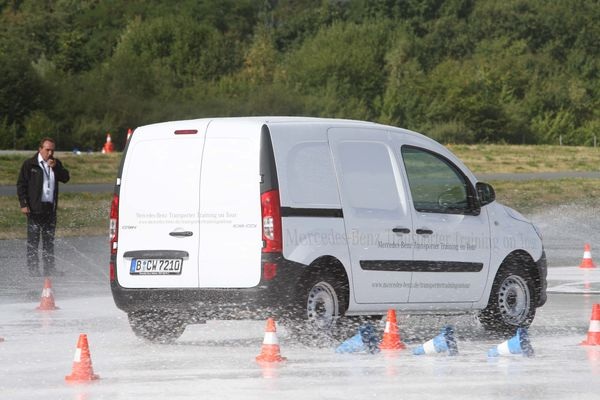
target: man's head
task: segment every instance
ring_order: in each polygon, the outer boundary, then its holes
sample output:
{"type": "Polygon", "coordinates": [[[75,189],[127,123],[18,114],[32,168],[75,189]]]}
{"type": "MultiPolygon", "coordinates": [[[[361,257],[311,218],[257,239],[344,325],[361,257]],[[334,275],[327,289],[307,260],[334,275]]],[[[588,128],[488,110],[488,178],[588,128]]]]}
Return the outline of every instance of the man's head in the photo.
{"type": "Polygon", "coordinates": [[[48,161],[51,157],[52,159],[55,149],[55,142],[52,138],[45,137],[40,141],[39,152],[44,161],[48,161]]]}

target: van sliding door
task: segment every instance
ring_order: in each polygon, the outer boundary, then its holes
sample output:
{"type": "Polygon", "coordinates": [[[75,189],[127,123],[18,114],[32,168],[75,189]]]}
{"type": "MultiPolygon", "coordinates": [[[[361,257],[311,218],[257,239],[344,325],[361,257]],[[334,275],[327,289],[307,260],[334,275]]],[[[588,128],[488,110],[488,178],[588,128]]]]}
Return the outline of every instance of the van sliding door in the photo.
{"type": "Polygon", "coordinates": [[[388,133],[384,131],[372,129],[354,129],[337,128],[327,131],[333,155],[339,185],[349,252],[351,260],[352,278],[355,299],[357,303],[406,303],[409,297],[412,274],[409,268],[413,253],[410,243],[410,233],[412,229],[411,214],[399,167],[396,162],[388,133]]]}

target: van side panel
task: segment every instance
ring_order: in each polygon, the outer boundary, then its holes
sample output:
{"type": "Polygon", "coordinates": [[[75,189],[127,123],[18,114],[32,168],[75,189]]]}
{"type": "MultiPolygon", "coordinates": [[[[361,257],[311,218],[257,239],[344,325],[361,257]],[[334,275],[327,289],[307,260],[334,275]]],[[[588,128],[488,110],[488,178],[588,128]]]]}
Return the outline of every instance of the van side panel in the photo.
{"type": "Polygon", "coordinates": [[[279,179],[281,206],[304,208],[341,208],[335,173],[328,145],[326,131],[327,127],[319,124],[269,124],[279,179]]]}
{"type": "Polygon", "coordinates": [[[274,123],[269,125],[277,167],[282,213],[283,255],[285,259],[306,265],[310,265],[316,259],[322,256],[334,256],[346,266],[349,262],[343,218],[336,178],[326,133],[328,127],[324,124],[306,123],[295,124],[274,123]]]}
{"type": "Polygon", "coordinates": [[[246,288],[255,286],[260,282],[261,270],[262,227],[261,222],[259,159],[261,123],[230,120],[216,120],[209,125],[204,150],[202,156],[200,198],[200,233],[198,286],[202,288],[246,288]]]}

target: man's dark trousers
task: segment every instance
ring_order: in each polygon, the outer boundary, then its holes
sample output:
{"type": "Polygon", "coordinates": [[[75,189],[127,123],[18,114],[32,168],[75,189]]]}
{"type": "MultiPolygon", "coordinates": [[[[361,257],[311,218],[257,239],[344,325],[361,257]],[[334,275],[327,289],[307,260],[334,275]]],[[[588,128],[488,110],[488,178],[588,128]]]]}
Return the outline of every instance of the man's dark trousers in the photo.
{"type": "Polygon", "coordinates": [[[42,208],[40,213],[30,213],[27,219],[27,259],[29,270],[31,274],[37,274],[39,266],[39,243],[41,237],[42,243],[42,256],[44,267],[44,275],[51,275],[55,271],[54,248],[54,240],[56,224],[56,213],[52,203],[42,203],[42,208]]]}

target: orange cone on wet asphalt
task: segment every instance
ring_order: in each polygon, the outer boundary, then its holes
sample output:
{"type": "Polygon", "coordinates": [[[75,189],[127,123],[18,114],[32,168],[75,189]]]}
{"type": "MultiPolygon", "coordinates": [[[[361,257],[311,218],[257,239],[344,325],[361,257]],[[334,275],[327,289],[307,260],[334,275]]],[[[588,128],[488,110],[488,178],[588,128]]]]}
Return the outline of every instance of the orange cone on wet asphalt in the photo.
{"type": "Polygon", "coordinates": [[[92,364],[88,342],[86,334],[80,334],[75,352],[71,375],[65,376],[65,381],[74,383],[90,381],[99,379],[98,375],[94,374],[92,364]]]}
{"type": "Polygon", "coordinates": [[[385,328],[383,337],[379,347],[382,350],[401,350],[406,348],[406,346],[401,340],[397,323],[396,313],[394,309],[389,309],[387,315],[385,328]]]}
{"type": "Polygon", "coordinates": [[[600,345],[600,304],[594,304],[592,308],[592,315],[591,315],[589,328],[586,340],[585,340],[580,344],[584,345],[589,345],[591,346],[600,345]]]}
{"type": "Polygon", "coordinates": [[[256,361],[262,363],[279,362],[284,361],[287,359],[281,356],[280,352],[280,348],[277,336],[276,331],[275,321],[270,317],[267,321],[264,338],[260,354],[256,357],[256,361]]]}
{"type": "Polygon", "coordinates": [[[586,243],[584,246],[584,251],[583,258],[580,264],[579,268],[584,269],[591,269],[596,268],[596,264],[593,262],[591,254],[591,248],[590,244],[586,243]]]}
{"type": "Polygon", "coordinates": [[[55,300],[54,299],[52,286],[50,278],[46,278],[44,283],[44,287],[42,292],[40,304],[37,308],[37,310],[44,311],[49,311],[59,309],[55,304],[55,300]]]}

